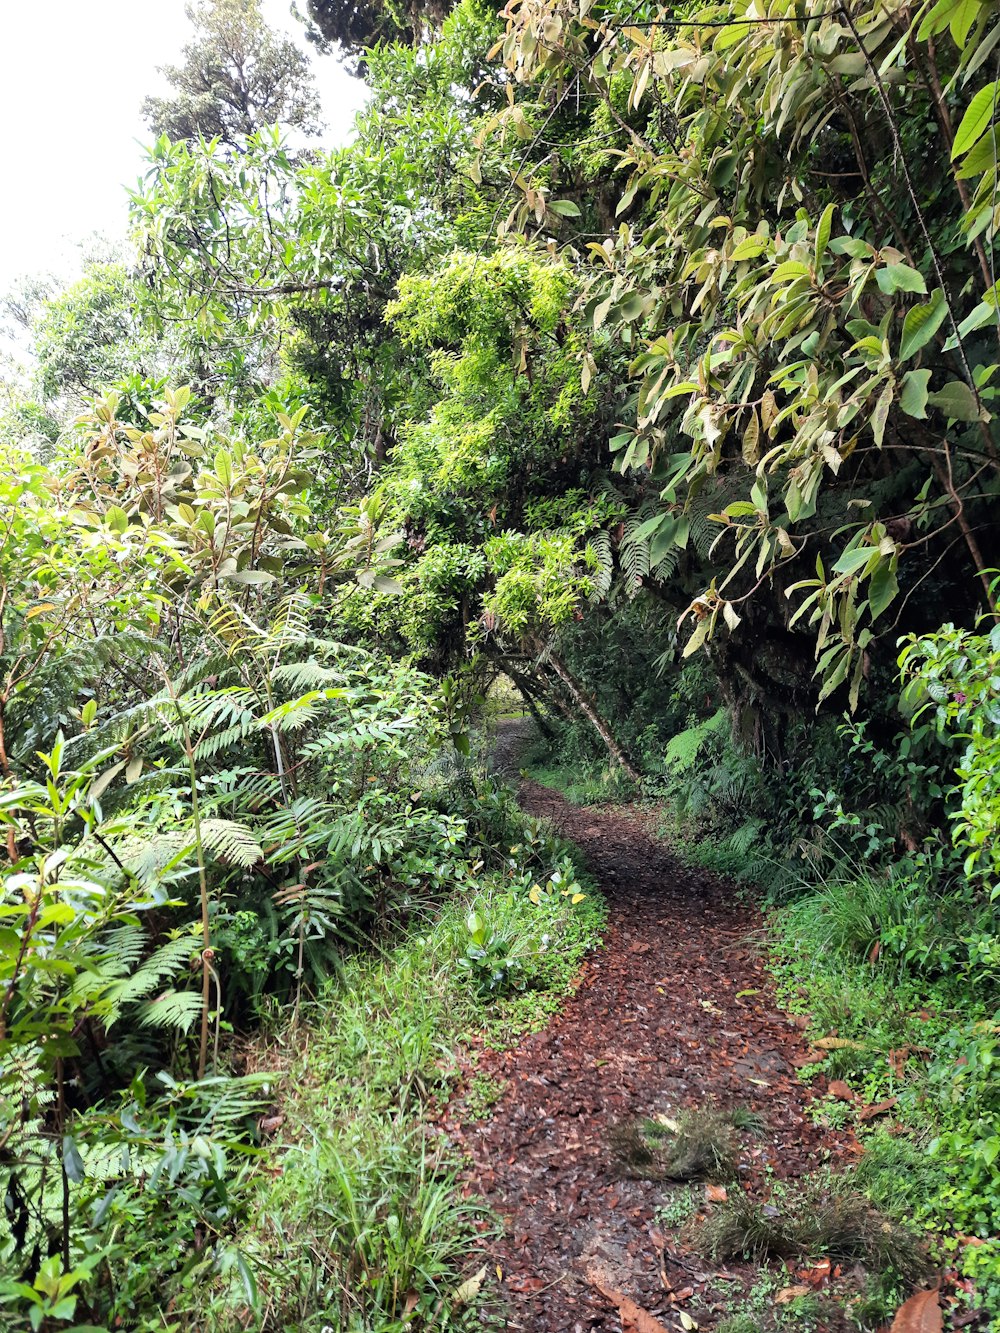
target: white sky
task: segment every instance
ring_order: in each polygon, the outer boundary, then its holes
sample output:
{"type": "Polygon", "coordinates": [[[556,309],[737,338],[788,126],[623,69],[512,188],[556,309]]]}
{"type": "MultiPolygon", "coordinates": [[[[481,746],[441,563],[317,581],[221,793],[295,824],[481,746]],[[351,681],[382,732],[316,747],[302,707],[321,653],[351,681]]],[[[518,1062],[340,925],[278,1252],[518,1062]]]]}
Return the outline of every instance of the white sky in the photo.
{"type": "MultiPolygon", "coordinates": [[[[44,271],[69,274],[76,268],[76,243],[96,231],[117,238],[125,233],[127,212],[125,185],[133,185],[143,169],[141,143],[149,137],[139,111],[144,96],[166,90],[155,67],[176,62],[192,32],[184,14],[183,0],[0,0],[0,85],[8,111],[0,162],[3,195],[0,199],[0,293],[20,274],[44,271]]],[[[313,55],[313,64],[327,128],[322,143],[332,146],[344,142],[364,94],[364,85],[346,75],[334,57],[313,55]]],[[[289,14],[290,0],[263,0],[264,15],[273,27],[287,31],[308,51],[300,26],[289,14]]]]}

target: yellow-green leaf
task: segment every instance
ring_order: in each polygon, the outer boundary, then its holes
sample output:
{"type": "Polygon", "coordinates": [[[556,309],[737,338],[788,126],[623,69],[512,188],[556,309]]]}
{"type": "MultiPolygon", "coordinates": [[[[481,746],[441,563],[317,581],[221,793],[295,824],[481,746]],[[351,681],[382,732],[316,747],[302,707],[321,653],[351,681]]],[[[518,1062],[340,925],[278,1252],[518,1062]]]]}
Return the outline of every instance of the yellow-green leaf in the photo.
{"type": "Polygon", "coordinates": [[[947,307],[942,289],[936,289],[928,303],[915,306],[908,311],[903,324],[899,356],[904,361],[916,354],[935,334],[947,315],[947,307]]]}
{"type": "Polygon", "coordinates": [[[998,82],[994,81],[977,92],[965,112],[955,137],[952,148],[952,156],[953,160],[965,153],[979,140],[993,121],[996,109],[998,92],[998,82]]]}
{"type": "Polygon", "coordinates": [[[815,264],[818,271],[821,264],[831,236],[832,223],[835,206],[830,203],[824,210],[818,223],[815,246],[815,264]]]}
{"type": "Polygon", "coordinates": [[[953,38],[960,49],[964,48],[970,29],[978,16],[980,5],[979,0],[959,0],[951,15],[949,25],[953,38]]]}

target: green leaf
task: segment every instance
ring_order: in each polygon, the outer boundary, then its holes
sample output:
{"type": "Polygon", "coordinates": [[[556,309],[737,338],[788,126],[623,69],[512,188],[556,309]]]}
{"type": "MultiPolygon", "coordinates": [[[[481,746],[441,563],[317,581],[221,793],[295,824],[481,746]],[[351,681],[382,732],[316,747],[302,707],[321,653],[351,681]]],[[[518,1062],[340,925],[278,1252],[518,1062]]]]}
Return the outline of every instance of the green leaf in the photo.
{"type": "Polygon", "coordinates": [[[892,602],[898,593],[898,583],[892,560],[879,564],[871,577],[868,591],[869,607],[872,621],[876,620],[892,602]]]}
{"type": "Polygon", "coordinates": [[[974,146],[986,131],[993,121],[998,92],[998,82],[994,81],[982,88],[976,93],[965,112],[955,137],[952,148],[952,160],[958,158],[974,146]]]}
{"type": "Polygon", "coordinates": [[[950,420],[963,421],[975,421],[979,419],[980,409],[973,392],[965,382],[956,380],[946,383],[941,390],[928,395],[928,401],[943,411],[950,420]]]}
{"type": "Polygon", "coordinates": [[[824,210],[818,223],[815,246],[815,266],[819,269],[830,240],[835,205],[829,204],[824,210]]]}
{"type": "Polygon", "coordinates": [[[228,488],[232,483],[233,476],[231,455],[227,450],[221,449],[215,457],[215,474],[222,486],[228,488]]]}
{"type": "Polygon", "coordinates": [[[923,419],[927,418],[928,386],[932,371],[925,369],[908,371],[903,378],[899,402],[903,412],[914,418],[923,419]]]}
{"type": "Polygon", "coordinates": [[[926,294],[927,290],[924,278],[917,270],[905,264],[897,263],[885,266],[877,271],[876,279],[881,290],[888,295],[901,291],[926,294]]]}
{"type": "Polygon", "coordinates": [[[919,41],[924,41],[942,31],[947,27],[951,10],[955,4],[957,0],[937,0],[937,2],[923,19],[918,30],[917,36],[919,41]]]}
{"type": "Polygon", "coordinates": [[[873,552],[873,548],[869,546],[850,549],[842,553],[833,567],[834,572],[845,574],[854,574],[868,562],[873,552]]]}
{"type": "Polygon", "coordinates": [[[556,200],[554,201],[549,201],[547,205],[548,210],[563,218],[577,218],[581,216],[581,211],[579,207],[575,202],[568,200],[556,200]]]}
{"type": "MultiPolygon", "coordinates": [[[[986,302],[981,302],[959,325],[959,334],[964,338],[977,330],[990,324],[995,324],[997,320],[997,311],[986,302]]],[[[949,339],[949,343],[954,343],[954,339],[949,339]]]]}
{"type": "Polygon", "coordinates": [[[642,293],[633,293],[617,306],[619,317],[629,323],[639,317],[643,310],[645,302],[642,293]]]}
{"type": "Polygon", "coordinates": [[[874,253],[871,245],[859,238],[847,236],[839,236],[831,241],[829,247],[835,254],[844,254],[852,258],[870,258],[874,253]]]}
{"type": "Polygon", "coordinates": [[[730,262],[738,262],[759,257],[770,246],[770,238],[753,235],[747,237],[736,245],[729,257],[730,262]]]}
{"type": "Polygon", "coordinates": [[[262,585],[271,583],[276,581],[276,575],[263,570],[243,570],[233,572],[222,576],[235,583],[246,585],[262,585]]]}
{"type": "Polygon", "coordinates": [[[85,1178],[85,1165],[76,1143],[72,1136],[64,1135],[62,1142],[62,1160],[67,1177],[76,1184],[85,1178]]]}
{"type": "Polygon", "coordinates": [[[372,585],[375,591],[388,594],[399,594],[403,592],[403,585],[395,579],[382,575],[375,575],[372,585]]]}
{"type": "Polygon", "coordinates": [[[943,291],[937,288],[928,303],[913,307],[908,311],[903,323],[899,356],[904,361],[915,355],[935,334],[947,315],[947,307],[943,291]]]}
{"type": "Polygon", "coordinates": [[[108,526],[114,531],[119,533],[123,533],[127,530],[129,523],[127,513],[120,506],[114,505],[110,505],[105,515],[105,520],[108,526]]]}
{"type": "Polygon", "coordinates": [[[950,28],[953,38],[960,49],[964,48],[969,32],[978,15],[980,7],[980,0],[958,0],[950,18],[950,28]]]}

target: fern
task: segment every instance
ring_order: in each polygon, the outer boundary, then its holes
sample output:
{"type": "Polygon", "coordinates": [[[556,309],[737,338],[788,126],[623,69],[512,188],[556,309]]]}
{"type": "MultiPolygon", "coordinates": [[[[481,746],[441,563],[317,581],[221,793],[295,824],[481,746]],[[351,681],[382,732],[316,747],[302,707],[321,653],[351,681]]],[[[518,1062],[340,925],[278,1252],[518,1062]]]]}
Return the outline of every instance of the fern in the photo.
{"type": "Polygon", "coordinates": [[[205,848],[219,860],[248,869],[264,860],[264,852],[250,829],[239,821],[208,818],[201,821],[202,838],[205,848]]]}
{"type": "Polygon", "coordinates": [[[138,1020],[142,1025],[157,1028],[169,1028],[187,1034],[202,1013],[202,997],[194,991],[181,991],[170,989],[154,999],[141,1005],[138,1011],[138,1020]]]}
{"type": "Polygon", "coordinates": [[[95,1008],[103,1013],[105,1026],[110,1029],[119,1019],[124,1009],[146,999],[168,979],[187,967],[195,946],[192,936],[183,936],[166,943],[159,948],[135,971],[109,988],[103,1002],[95,1008]]]}
{"type": "Polygon", "coordinates": [[[641,588],[644,579],[650,574],[650,553],[648,540],[637,535],[643,524],[654,512],[653,507],[647,505],[625,518],[623,536],[619,546],[619,559],[625,578],[625,590],[629,597],[635,596],[641,588]]]}
{"type": "Polygon", "coordinates": [[[275,684],[286,686],[297,694],[303,694],[309,691],[345,686],[348,682],[349,677],[341,668],[326,666],[317,661],[313,656],[301,662],[279,665],[272,673],[272,679],[275,684]]]}
{"type": "Polygon", "coordinates": [[[666,764],[674,773],[683,773],[694,766],[707,742],[721,731],[728,718],[728,712],[724,708],[719,710],[708,719],[677,734],[668,742],[665,753],[666,764]]]}
{"type": "Polygon", "coordinates": [[[602,529],[592,535],[588,542],[588,547],[595,557],[596,565],[590,572],[591,595],[590,600],[595,602],[603,599],[610,590],[613,579],[614,565],[611,536],[607,530],[602,529]]]}

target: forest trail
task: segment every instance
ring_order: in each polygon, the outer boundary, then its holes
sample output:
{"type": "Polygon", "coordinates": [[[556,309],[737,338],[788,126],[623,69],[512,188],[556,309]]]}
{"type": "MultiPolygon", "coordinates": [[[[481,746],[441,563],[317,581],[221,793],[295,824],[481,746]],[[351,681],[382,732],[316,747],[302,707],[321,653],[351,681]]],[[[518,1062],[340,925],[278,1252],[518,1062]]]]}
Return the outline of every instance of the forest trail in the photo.
{"type": "Polygon", "coordinates": [[[461,1097],[448,1108],[449,1128],[471,1160],[465,1183],[503,1219],[506,1234],[489,1249],[489,1268],[500,1267],[509,1328],[536,1333],[616,1332],[624,1327],[619,1309],[593,1282],[621,1291],[670,1330],[694,1327],[680,1313],[707,1331],[723,1317],[726,1299],[747,1285],[749,1268],[720,1265],[686,1249],[682,1237],[655,1213],[681,1187],[624,1177],[611,1143],[615,1128],[640,1116],[672,1115],[687,1107],[750,1107],[765,1118],[763,1137],[741,1135],[740,1179],[754,1193],[770,1174],[794,1179],[824,1163],[849,1161],[852,1135],[814,1126],[805,1113],[812,1094],[796,1079],[795,1062],[807,1047],[793,1020],[779,1011],[755,937],[762,920],[729,886],[682,864],[644,826],[641,813],[619,808],[575,808],[557,793],[526,780],[521,787],[521,802],[529,813],[548,818],[582,850],[609,903],[605,944],[586,961],[578,988],[552,1023],[505,1053],[482,1049],[474,1073],[506,1081],[506,1090],[488,1120],[470,1123],[461,1097]]]}

